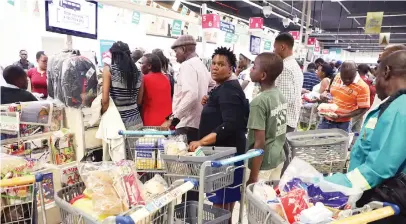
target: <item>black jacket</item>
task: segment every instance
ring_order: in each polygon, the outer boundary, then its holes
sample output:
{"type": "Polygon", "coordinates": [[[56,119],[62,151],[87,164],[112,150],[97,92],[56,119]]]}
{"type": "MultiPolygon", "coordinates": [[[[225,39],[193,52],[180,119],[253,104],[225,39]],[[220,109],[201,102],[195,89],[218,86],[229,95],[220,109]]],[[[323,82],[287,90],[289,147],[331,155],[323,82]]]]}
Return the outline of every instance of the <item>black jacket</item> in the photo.
{"type": "Polygon", "coordinates": [[[0,88],[1,90],[1,99],[0,104],[7,104],[21,102],[37,101],[37,98],[36,98],[29,92],[25,90],[1,86],[0,88]]]}

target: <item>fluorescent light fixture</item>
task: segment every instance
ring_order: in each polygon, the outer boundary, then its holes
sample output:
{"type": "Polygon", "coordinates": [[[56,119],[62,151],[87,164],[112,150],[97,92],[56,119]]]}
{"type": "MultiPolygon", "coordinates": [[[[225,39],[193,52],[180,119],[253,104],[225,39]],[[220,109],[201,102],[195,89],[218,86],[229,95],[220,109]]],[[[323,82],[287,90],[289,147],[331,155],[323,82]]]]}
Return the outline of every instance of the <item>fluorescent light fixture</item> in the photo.
{"type": "MultiPolygon", "coordinates": [[[[380,26],[383,28],[399,28],[406,27],[406,25],[395,25],[391,26],[392,25],[388,26],[380,26]]],[[[364,27],[356,27],[359,28],[364,29],[364,27]]]]}
{"type": "Polygon", "coordinates": [[[178,11],[181,1],[182,0],[175,0],[174,4],[172,6],[172,10],[177,11],[178,11]]]}
{"type": "MultiPolygon", "coordinates": [[[[384,14],[383,17],[402,17],[406,16],[406,14],[394,14],[388,15],[384,14]]],[[[347,18],[351,19],[362,18],[366,18],[367,16],[365,15],[363,16],[348,16],[347,18]]]]}

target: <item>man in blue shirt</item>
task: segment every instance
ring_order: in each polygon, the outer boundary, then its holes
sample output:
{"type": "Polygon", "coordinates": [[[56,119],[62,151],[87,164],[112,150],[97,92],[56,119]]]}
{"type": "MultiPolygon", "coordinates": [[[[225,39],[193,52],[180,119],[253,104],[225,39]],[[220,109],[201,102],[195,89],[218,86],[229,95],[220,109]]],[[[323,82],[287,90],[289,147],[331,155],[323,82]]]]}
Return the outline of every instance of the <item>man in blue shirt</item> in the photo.
{"type": "Polygon", "coordinates": [[[317,71],[316,64],[314,63],[309,63],[307,67],[307,71],[303,73],[304,79],[302,89],[304,89],[304,92],[311,91],[312,91],[313,87],[321,82],[320,81],[319,77],[316,74],[316,69],[317,71]]]}
{"type": "Polygon", "coordinates": [[[406,50],[394,52],[381,60],[376,75],[376,88],[378,97],[383,100],[379,107],[371,111],[366,118],[359,137],[351,151],[349,172],[345,174],[338,173],[326,178],[326,180],[331,182],[365,191],[358,204],[359,205],[366,203],[373,200],[391,202],[398,205],[401,210],[401,215],[388,218],[376,223],[406,223],[406,116],[406,50]]]}

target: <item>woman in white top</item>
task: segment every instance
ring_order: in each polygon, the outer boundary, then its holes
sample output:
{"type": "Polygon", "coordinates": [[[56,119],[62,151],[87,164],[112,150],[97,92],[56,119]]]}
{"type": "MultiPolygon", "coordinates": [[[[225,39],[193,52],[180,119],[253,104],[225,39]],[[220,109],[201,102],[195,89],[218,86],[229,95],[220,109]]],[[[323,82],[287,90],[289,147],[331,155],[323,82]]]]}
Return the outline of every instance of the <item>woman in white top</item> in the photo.
{"type": "Polygon", "coordinates": [[[329,63],[324,63],[321,65],[319,65],[317,72],[317,74],[321,81],[318,85],[314,86],[312,91],[315,92],[317,92],[321,94],[329,88],[331,82],[334,78],[334,70],[329,63]]]}

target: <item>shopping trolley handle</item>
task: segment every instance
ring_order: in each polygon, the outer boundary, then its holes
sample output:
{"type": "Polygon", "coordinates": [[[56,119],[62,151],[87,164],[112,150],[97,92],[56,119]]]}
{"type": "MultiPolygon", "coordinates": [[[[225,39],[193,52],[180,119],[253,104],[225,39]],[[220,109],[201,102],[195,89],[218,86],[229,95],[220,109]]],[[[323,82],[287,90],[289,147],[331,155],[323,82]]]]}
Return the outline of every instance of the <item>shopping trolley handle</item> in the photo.
{"type": "Polygon", "coordinates": [[[18,177],[16,177],[9,179],[0,180],[0,187],[9,187],[25,185],[32,184],[36,182],[42,182],[43,178],[43,174],[39,173],[34,176],[35,175],[30,175],[18,177]]]}
{"type": "Polygon", "coordinates": [[[224,166],[233,164],[236,162],[242,161],[248,159],[262,155],[264,152],[264,150],[260,149],[253,149],[244,154],[233,157],[226,159],[218,161],[212,161],[211,163],[211,167],[216,167],[216,168],[224,166]]]}
{"type": "Polygon", "coordinates": [[[171,130],[169,131],[145,131],[127,130],[119,130],[118,133],[120,135],[129,135],[136,136],[153,135],[174,135],[175,133],[176,132],[171,130]]]}

